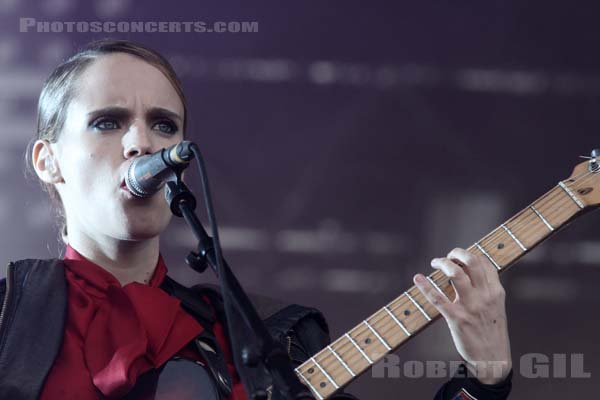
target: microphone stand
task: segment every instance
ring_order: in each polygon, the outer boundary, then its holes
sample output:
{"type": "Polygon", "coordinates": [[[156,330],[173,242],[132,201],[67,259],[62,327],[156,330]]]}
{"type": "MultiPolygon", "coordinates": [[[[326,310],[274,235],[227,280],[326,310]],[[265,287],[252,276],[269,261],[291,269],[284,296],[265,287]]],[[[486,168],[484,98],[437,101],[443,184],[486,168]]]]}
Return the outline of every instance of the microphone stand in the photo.
{"type": "MultiPolygon", "coordinates": [[[[267,369],[254,368],[269,375],[273,384],[273,395],[282,395],[273,399],[298,400],[314,400],[312,393],[301,383],[294,371],[287,353],[283,346],[275,342],[237,279],[222,256],[220,261],[216,255],[221,253],[217,241],[209,236],[195,214],[196,199],[183,182],[180,175],[185,167],[173,168],[173,176],[166,182],[165,196],[173,214],[184,218],[198,241],[197,252],[190,252],[186,259],[186,263],[199,273],[204,272],[209,265],[220,279],[232,351],[240,355],[243,366],[238,364],[238,359],[234,357],[236,368],[242,379],[250,399],[259,400],[267,398],[267,388],[256,387],[244,371],[244,367],[258,367],[260,361],[267,369]],[[241,317],[242,321],[235,321],[239,327],[241,322],[254,334],[254,338],[245,336],[243,330],[233,329],[235,319],[241,317]],[[232,304],[238,313],[233,312],[232,304]]],[[[196,147],[194,151],[203,179],[203,188],[208,207],[210,203],[210,193],[201,155],[196,147]]],[[[213,220],[213,232],[216,232],[216,225],[213,220]]]]}

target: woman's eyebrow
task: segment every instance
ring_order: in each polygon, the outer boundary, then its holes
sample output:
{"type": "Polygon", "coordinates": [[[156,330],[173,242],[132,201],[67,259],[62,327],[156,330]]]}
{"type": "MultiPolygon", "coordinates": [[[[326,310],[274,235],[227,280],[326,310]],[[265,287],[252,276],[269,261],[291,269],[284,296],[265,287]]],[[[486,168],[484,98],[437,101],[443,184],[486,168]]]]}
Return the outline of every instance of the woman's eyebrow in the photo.
{"type": "Polygon", "coordinates": [[[177,120],[181,123],[183,119],[177,113],[167,109],[160,107],[153,107],[147,111],[147,116],[149,119],[168,118],[172,119],[177,120]]]}
{"type": "Polygon", "coordinates": [[[121,107],[110,106],[91,111],[87,114],[92,120],[102,115],[107,115],[118,118],[127,118],[131,117],[133,113],[129,109],[121,107]]]}
{"type": "MultiPolygon", "coordinates": [[[[99,116],[104,115],[108,115],[119,118],[132,118],[133,112],[127,108],[115,106],[110,106],[91,111],[87,115],[93,119],[99,116]]],[[[170,118],[182,122],[183,118],[177,113],[167,109],[160,107],[153,107],[146,112],[146,116],[149,120],[161,118],[170,118]]]]}

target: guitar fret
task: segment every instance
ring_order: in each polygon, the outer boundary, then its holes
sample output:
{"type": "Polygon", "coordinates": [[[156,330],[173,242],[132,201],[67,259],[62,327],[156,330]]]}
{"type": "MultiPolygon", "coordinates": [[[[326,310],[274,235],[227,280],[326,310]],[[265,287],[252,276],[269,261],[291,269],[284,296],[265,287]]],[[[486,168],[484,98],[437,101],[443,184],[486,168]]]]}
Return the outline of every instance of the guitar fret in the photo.
{"type": "Polygon", "coordinates": [[[323,374],[333,385],[336,390],[340,388],[339,387],[337,384],[325,370],[314,358],[315,357],[311,357],[310,359],[319,369],[323,374]]]}
{"type": "Polygon", "coordinates": [[[438,291],[440,293],[450,301],[451,301],[448,297],[445,292],[443,292],[441,288],[435,283],[435,281],[428,276],[427,275],[427,280],[429,280],[429,281],[438,291]]]}
{"type": "Polygon", "coordinates": [[[584,207],[583,203],[581,203],[581,202],[567,186],[561,181],[558,185],[564,190],[567,194],[577,205],[580,209],[583,209],[584,207]]]}
{"type": "Polygon", "coordinates": [[[542,221],[548,228],[551,232],[554,231],[554,228],[539,211],[532,205],[530,208],[542,221]]]}
{"type": "Polygon", "coordinates": [[[345,335],[350,341],[359,351],[369,363],[369,364],[373,364],[373,362],[362,349],[348,333],[345,334],[345,335]]]}
{"type": "Polygon", "coordinates": [[[296,370],[300,377],[304,380],[311,390],[315,393],[319,400],[324,400],[324,398],[316,389],[304,375],[299,369],[296,369],[296,370]]]}
{"type": "Polygon", "coordinates": [[[513,233],[509,228],[504,225],[506,224],[502,224],[501,226],[509,235],[517,244],[524,252],[528,250],[527,249],[521,242],[513,233]]]}
{"type": "Polygon", "coordinates": [[[479,243],[476,243],[475,245],[490,261],[495,266],[497,270],[501,270],[501,268],[496,262],[488,253],[479,243]]]}
{"type": "Polygon", "coordinates": [[[400,328],[404,331],[407,336],[411,336],[412,335],[407,329],[401,321],[397,319],[397,317],[391,312],[387,306],[385,306],[384,309],[391,317],[396,323],[396,324],[400,326],[400,328]]]}
{"type": "Polygon", "coordinates": [[[431,318],[420,305],[408,292],[404,292],[404,293],[417,308],[425,317],[428,321],[431,321],[431,318]]]}
{"type": "Polygon", "coordinates": [[[357,376],[355,374],[337,353],[329,344],[327,347],[327,348],[337,359],[344,367],[349,373],[352,377],[353,377],[357,376]]]}
{"type": "Polygon", "coordinates": [[[379,334],[367,321],[368,320],[364,320],[363,322],[373,333],[386,348],[389,351],[393,350],[392,349],[388,344],[379,334]]]}

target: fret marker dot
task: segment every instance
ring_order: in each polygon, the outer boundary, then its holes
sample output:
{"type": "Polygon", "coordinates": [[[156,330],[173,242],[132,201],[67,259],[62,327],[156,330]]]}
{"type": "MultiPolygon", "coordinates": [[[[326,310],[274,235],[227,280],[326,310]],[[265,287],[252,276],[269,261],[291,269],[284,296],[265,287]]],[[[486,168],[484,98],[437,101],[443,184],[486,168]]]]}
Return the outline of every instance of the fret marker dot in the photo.
{"type": "Polygon", "coordinates": [[[325,388],[326,387],[326,383],[325,382],[321,382],[320,385],[321,388],[325,388]]]}
{"type": "Polygon", "coordinates": [[[410,313],[410,309],[409,311],[408,309],[404,311],[404,315],[407,316],[409,316],[411,312],[410,313]]]}
{"type": "Polygon", "coordinates": [[[364,343],[368,345],[369,344],[371,343],[371,338],[366,338],[364,341],[364,343]]]}
{"type": "Polygon", "coordinates": [[[498,243],[497,248],[499,249],[503,249],[505,247],[504,243],[498,243]]]}
{"type": "Polygon", "coordinates": [[[309,368],[307,372],[310,374],[312,374],[314,372],[314,368],[309,368]]]}

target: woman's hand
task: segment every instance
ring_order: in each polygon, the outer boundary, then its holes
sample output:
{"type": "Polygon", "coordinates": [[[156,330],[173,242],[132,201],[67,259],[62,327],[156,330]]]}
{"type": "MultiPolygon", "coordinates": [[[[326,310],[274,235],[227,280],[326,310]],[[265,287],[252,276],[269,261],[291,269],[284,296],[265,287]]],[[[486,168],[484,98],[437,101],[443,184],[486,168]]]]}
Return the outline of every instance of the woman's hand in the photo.
{"type": "Polygon", "coordinates": [[[493,384],[502,381],[512,369],[512,364],[505,308],[505,292],[499,280],[497,270],[486,258],[471,253],[463,249],[457,248],[450,252],[446,258],[432,259],[431,266],[443,272],[451,281],[456,292],[456,298],[452,303],[443,295],[421,274],[415,275],[414,280],[417,287],[445,319],[449,327],[456,348],[474,374],[483,384],[493,384]]]}

